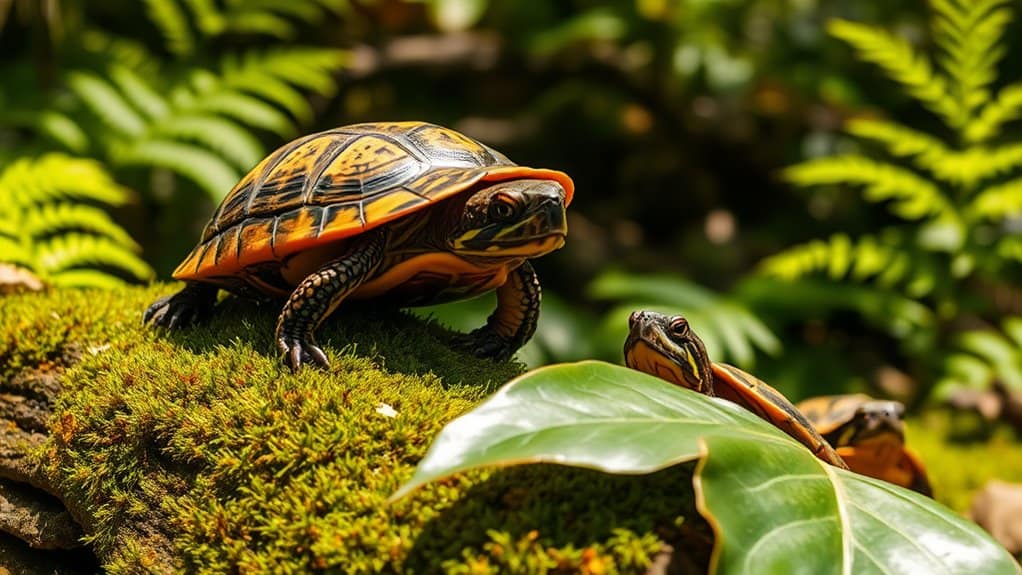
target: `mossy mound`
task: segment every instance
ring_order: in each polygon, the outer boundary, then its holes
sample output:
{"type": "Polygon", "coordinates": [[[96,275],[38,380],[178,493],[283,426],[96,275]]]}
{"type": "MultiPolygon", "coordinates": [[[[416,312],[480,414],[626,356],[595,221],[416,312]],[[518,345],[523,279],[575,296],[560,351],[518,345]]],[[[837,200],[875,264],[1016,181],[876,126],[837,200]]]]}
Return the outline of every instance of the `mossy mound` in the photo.
{"type": "Polygon", "coordinates": [[[85,528],[90,545],[108,571],[273,572],[331,571],[341,573],[475,573],[516,572],[645,573],[656,555],[673,545],[674,566],[683,571],[705,569],[710,547],[709,530],[694,511],[690,465],[643,477],[614,477],[590,471],[540,465],[469,473],[430,485],[392,505],[385,501],[409,476],[442,426],[522,370],[518,363],[495,364],[449,350],[445,329],[398,312],[345,307],[320,329],[318,338],[333,363],[330,370],[304,369],[294,375],[278,361],[271,342],[277,309],[228,298],[209,323],[173,333],[157,332],[140,325],[141,310],[172,286],[112,291],[59,291],[0,298],[0,387],[11,387],[25,372],[55,372],[61,387],[49,423],[50,438],[34,454],[48,480],[85,528]],[[391,417],[381,403],[397,411],[391,417]]]}

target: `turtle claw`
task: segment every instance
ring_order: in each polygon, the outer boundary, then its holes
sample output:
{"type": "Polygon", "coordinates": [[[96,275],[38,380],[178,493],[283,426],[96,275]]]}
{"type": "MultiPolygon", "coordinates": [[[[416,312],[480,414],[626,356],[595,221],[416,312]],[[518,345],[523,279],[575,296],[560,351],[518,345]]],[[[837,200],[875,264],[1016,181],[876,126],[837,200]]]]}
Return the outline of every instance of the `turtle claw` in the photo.
{"type": "Polygon", "coordinates": [[[159,299],[149,306],[143,315],[143,323],[170,329],[175,329],[195,323],[209,315],[215,304],[216,291],[209,288],[197,286],[186,286],[185,288],[174,294],[159,299]]]}
{"type": "Polygon", "coordinates": [[[314,343],[310,337],[304,338],[296,336],[285,335],[278,338],[277,347],[283,355],[286,363],[294,373],[304,364],[312,364],[325,369],[329,368],[329,361],[323,350],[314,343]]]}
{"type": "Polygon", "coordinates": [[[484,326],[469,333],[454,336],[451,341],[451,345],[456,349],[470,353],[476,357],[498,361],[505,361],[511,358],[517,350],[507,339],[501,336],[488,326],[484,326]]]}

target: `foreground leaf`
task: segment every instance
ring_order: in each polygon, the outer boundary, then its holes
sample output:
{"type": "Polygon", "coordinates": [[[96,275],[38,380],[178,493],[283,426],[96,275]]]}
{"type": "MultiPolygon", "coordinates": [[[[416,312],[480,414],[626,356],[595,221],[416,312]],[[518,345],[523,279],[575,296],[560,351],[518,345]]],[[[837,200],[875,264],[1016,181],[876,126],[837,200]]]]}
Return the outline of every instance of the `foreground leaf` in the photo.
{"type": "Polygon", "coordinates": [[[702,458],[694,480],[701,513],[713,524],[717,537],[713,566],[721,573],[1018,573],[1014,560],[979,528],[931,500],[895,486],[825,465],[798,443],[749,412],[726,401],[706,397],[639,372],[606,363],[591,361],[540,368],[512,381],[471,412],[450,423],[438,437],[410,480],[391,499],[400,498],[425,483],[474,467],[535,462],[551,462],[623,474],[649,473],[683,461],[702,458]]]}

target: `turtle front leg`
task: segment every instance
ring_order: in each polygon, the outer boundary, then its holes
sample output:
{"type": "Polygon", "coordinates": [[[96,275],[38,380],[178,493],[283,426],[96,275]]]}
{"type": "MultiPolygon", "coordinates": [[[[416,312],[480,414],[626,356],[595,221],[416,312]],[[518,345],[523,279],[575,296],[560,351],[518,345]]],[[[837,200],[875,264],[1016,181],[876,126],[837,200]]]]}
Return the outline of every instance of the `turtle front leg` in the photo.
{"type": "Polygon", "coordinates": [[[314,363],[324,368],[330,366],[325,353],[315,343],[313,333],[317,326],[336,309],[343,299],[365,281],[382,262],[386,240],[384,232],[371,232],[364,240],[354,244],[347,254],[328,263],[304,279],[288,298],[279,317],[275,332],[277,347],[284,356],[284,362],[296,371],[303,363],[314,363]]]}
{"type": "Polygon", "coordinates": [[[531,264],[527,261],[509,274],[507,282],[497,289],[497,308],[489,317],[486,325],[469,333],[455,338],[453,345],[471,352],[476,356],[501,361],[507,360],[532,337],[536,329],[541,299],[541,290],[538,278],[531,264]]]}
{"type": "Polygon", "coordinates": [[[215,305],[218,288],[214,286],[197,282],[188,282],[185,287],[176,293],[159,299],[149,306],[143,315],[143,323],[150,323],[155,326],[165,327],[171,329],[184,326],[201,320],[210,315],[215,305]]]}

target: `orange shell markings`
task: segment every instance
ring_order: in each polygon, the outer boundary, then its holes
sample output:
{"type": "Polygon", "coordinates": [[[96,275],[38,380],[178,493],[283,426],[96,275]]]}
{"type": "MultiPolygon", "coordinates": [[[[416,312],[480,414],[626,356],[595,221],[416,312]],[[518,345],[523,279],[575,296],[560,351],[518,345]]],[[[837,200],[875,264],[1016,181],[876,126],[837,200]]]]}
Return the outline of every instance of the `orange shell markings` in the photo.
{"type": "Polygon", "coordinates": [[[714,377],[714,390],[716,395],[742,406],[774,425],[811,449],[816,456],[833,465],[846,469],[847,465],[800,411],[782,394],[771,386],[742,370],[728,364],[714,362],[711,366],[714,377]]]}
{"type": "Polygon", "coordinates": [[[498,152],[453,130],[421,122],[390,122],[347,126],[296,139],[271,153],[236,184],[223,200],[204,231],[200,243],[173,273],[177,280],[195,280],[238,273],[245,267],[262,262],[279,260],[291,254],[350,237],[405,216],[485,182],[527,178],[555,180],[566,190],[566,206],[573,197],[573,182],[564,172],[517,166],[498,152]]]}

